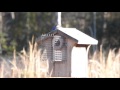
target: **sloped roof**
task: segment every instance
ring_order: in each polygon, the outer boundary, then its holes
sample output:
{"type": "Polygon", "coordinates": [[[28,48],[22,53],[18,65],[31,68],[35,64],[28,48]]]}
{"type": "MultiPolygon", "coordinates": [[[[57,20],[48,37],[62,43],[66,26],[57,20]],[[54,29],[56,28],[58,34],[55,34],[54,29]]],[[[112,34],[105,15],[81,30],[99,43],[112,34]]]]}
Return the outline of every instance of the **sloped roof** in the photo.
{"type": "MultiPolygon", "coordinates": [[[[75,40],[77,40],[77,44],[88,44],[89,46],[89,44],[93,45],[97,45],[98,44],[98,40],[95,39],[91,37],[86,34],[84,34],[84,33],[80,31],[75,28],[69,28],[57,27],[56,30],[50,32],[47,34],[53,34],[54,32],[54,34],[60,31],[61,32],[64,34],[65,34],[75,40]]],[[[45,39],[50,38],[46,36],[46,37],[41,38],[41,37],[37,39],[37,42],[44,40],[47,40],[45,39]]]]}
{"type": "Polygon", "coordinates": [[[84,34],[84,33],[80,31],[75,28],[66,28],[58,27],[57,29],[62,32],[77,40],[78,40],[78,44],[88,44],[97,45],[98,44],[98,40],[95,39],[91,37],[86,34],[84,34]]]}

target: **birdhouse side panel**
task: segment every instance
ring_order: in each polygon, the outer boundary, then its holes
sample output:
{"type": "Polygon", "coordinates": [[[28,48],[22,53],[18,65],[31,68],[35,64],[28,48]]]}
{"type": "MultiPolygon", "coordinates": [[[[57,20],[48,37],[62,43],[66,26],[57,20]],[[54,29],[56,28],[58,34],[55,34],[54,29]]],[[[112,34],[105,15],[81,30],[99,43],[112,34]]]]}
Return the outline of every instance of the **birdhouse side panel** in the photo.
{"type": "Polygon", "coordinates": [[[41,50],[42,53],[41,60],[45,60],[44,61],[48,60],[52,60],[52,56],[53,52],[52,48],[52,44],[51,40],[53,39],[50,38],[48,39],[42,43],[41,42],[41,47],[40,47],[42,51],[41,50]]]}
{"type": "Polygon", "coordinates": [[[52,70],[53,65],[52,60],[53,62],[53,53],[52,42],[52,38],[48,38],[47,40],[41,43],[40,48],[42,53],[41,58],[42,61],[46,61],[46,63],[48,63],[46,67],[48,67],[48,73],[50,74],[52,70]]]}

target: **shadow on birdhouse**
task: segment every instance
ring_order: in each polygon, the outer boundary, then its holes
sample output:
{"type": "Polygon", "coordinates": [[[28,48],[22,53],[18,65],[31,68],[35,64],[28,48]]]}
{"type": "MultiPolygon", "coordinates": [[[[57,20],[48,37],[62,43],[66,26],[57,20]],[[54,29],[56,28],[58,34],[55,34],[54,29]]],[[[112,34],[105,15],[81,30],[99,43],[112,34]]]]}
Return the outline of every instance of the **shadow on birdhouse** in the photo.
{"type": "Polygon", "coordinates": [[[37,41],[39,48],[43,49],[43,54],[41,58],[43,60],[48,60],[49,64],[49,72],[53,71],[52,72],[52,77],[80,77],[80,78],[84,77],[88,77],[88,52],[90,45],[95,45],[99,42],[98,41],[91,37],[78,30],[75,28],[66,28],[58,27],[57,29],[48,33],[48,34],[52,34],[52,36],[41,36],[41,38],[37,39],[37,41]]]}

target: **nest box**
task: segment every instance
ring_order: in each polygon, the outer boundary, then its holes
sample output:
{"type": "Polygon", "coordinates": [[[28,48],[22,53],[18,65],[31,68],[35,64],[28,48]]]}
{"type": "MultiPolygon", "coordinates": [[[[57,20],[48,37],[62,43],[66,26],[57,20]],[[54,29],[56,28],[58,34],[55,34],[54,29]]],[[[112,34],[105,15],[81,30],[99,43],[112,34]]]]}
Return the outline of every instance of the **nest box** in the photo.
{"type": "Polygon", "coordinates": [[[87,53],[90,45],[97,45],[98,41],[91,37],[78,30],[75,28],[66,28],[58,27],[56,30],[52,31],[47,34],[44,35],[37,39],[37,42],[39,47],[42,51],[42,56],[41,60],[48,60],[49,64],[49,72],[53,71],[52,72],[52,77],[88,77],[88,53],[87,53]]]}

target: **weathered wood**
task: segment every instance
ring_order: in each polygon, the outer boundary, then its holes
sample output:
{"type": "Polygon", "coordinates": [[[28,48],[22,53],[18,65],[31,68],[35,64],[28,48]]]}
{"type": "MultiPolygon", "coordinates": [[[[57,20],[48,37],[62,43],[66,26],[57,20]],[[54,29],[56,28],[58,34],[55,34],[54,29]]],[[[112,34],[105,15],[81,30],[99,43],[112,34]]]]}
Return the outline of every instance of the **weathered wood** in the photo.
{"type": "Polygon", "coordinates": [[[54,34],[55,36],[50,37],[48,36],[37,40],[38,44],[42,44],[41,47],[42,45],[41,50],[42,48],[44,52],[43,53],[42,59],[44,60],[48,60],[49,64],[48,69],[49,67],[49,75],[50,73],[52,77],[62,77],[83,78],[87,77],[88,69],[87,70],[88,64],[88,52],[89,48],[88,46],[92,44],[96,44],[97,42],[98,41],[86,35],[78,30],[74,28],[57,28],[58,29],[47,34],[54,34]],[[53,39],[56,35],[59,36],[63,37],[64,39],[61,44],[61,40],[60,38],[55,41],[54,39],[53,39]],[[75,32],[77,34],[74,34],[74,30],[75,32]],[[60,44],[62,46],[59,48],[60,44]],[[85,38],[85,42],[84,40],[85,38]],[[59,44],[58,42],[59,40],[59,44]],[[87,39],[89,40],[86,40],[87,39]],[[90,41],[91,40],[93,41],[90,41]],[[55,45],[54,43],[55,42],[55,45]]]}
{"type": "MultiPolygon", "coordinates": [[[[67,42],[67,46],[66,53],[64,52],[65,56],[68,56],[66,58],[67,60],[60,61],[54,62],[54,64],[53,67],[54,65],[53,74],[54,74],[53,77],[70,77],[71,75],[71,53],[70,53],[72,50],[73,45],[74,47],[75,41],[74,43],[71,39],[67,39],[66,42],[67,42]]],[[[62,49],[65,51],[65,47],[62,49]]]]}
{"type": "Polygon", "coordinates": [[[66,67],[67,65],[66,69],[67,67],[67,77],[71,77],[71,55],[72,49],[76,42],[72,41],[71,39],[67,39],[67,51],[68,55],[67,58],[67,62],[66,67]]]}

